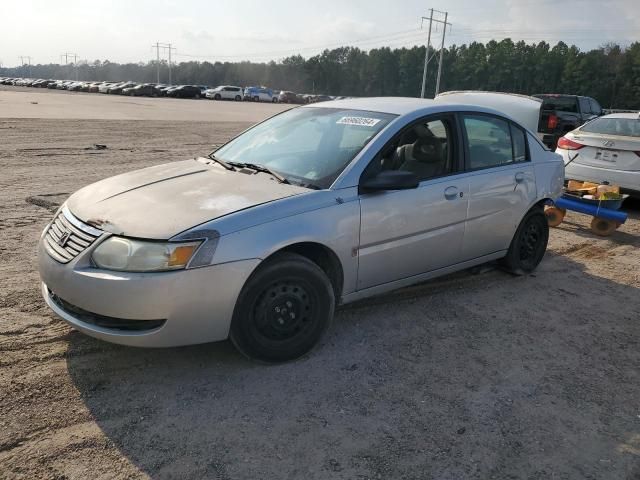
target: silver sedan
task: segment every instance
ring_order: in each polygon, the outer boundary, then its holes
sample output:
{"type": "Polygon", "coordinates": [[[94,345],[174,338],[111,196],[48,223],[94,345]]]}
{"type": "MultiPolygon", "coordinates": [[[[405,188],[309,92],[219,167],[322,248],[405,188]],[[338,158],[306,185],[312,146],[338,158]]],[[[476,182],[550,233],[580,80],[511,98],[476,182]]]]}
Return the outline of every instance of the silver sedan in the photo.
{"type": "Polygon", "coordinates": [[[498,259],[512,272],[532,272],[544,257],[549,233],[542,205],[560,195],[564,177],[562,157],[546,150],[533,133],[514,119],[492,109],[441,100],[382,98],[344,100],[292,109],[251,128],[205,158],[177,162],[120,175],[83,188],[68,199],[43,232],[39,247],[39,264],[44,298],[51,309],[75,328],[97,338],[134,347],[168,347],[230,339],[244,355],[263,362],[281,362],[301,357],[317,344],[331,322],[336,306],[498,259]]]}

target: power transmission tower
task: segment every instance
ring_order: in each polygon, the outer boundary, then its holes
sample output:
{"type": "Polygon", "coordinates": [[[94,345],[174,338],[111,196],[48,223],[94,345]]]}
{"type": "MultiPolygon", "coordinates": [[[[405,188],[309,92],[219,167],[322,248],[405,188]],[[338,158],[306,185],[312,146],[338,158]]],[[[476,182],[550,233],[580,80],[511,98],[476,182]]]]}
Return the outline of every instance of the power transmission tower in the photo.
{"type": "Polygon", "coordinates": [[[160,49],[167,50],[168,52],[168,68],[169,78],[168,82],[170,86],[172,83],[172,76],[171,63],[172,65],[171,56],[171,52],[177,49],[173,47],[171,43],[165,43],[155,42],[157,43],[151,47],[156,49],[157,67],[157,83],[160,84],[160,49]]]}
{"type": "Polygon", "coordinates": [[[27,75],[30,79],[31,75],[31,57],[29,56],[21,56],[19,57],[21,60],[21,64],[24,71],[24,66],[27,65],[28,65],[28,75],[27,75]],[[27,62],[25,62],[25,59],[27,59],[27,62]]]}
{"type": "Polygon", "coordinates": [[[73,63],[75,71],[75,79],[77,82],[78,78],[78,68],[77,59],[78,55],[75,53],[69,53],[67,52],[60,55],[62,61],[62,57],[64,57],[65,61],[64,65],[68,66],[69,64],[69,57],[73,57],[73,63]]]}
{"type": "Polygon", "coordinates": [[[435,51],[430,57],[431,35],[433,23],[442,24],[443,28],[442,43],[440,51],[440,59],[437,78],[436,95],[438,95],[441,76],[442,62],[445,37],[447,26],[451,27],[452,23],[448,23],[448,12],[444,12],[431,8],[429,17],[422,17],[422,27],[424,24],[425,20],[429,20],[429,26],[424,65],[421,98],[425,98],[426,92],[428,65],[435,55],[435,51]],[[438,18],[434,18],[434,13],[440,15],[444,15],[444,20],[438,18]]]}

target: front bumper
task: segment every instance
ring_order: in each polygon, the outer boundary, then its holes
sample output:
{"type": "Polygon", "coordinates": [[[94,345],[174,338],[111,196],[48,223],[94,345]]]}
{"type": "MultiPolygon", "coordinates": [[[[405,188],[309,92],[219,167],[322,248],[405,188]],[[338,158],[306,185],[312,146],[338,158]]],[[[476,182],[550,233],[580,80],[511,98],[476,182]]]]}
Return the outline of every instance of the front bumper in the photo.
{"type": "Polygon", "coordinates": [[[170,347],[219,341],[227,338],[236,301],[246,280],[259,263],[257,259],[241,261],[195,269],[160,273],[135,273],[106,271],[91,267],[89,260],[92,247],[68,264],[62,264],[53,259],[46,251],[41,240],[38,251],[39,270],[42,281],[42,293],[47,304],[55,313],[77,330],[96,338],[118,344],[141,347],[170,347]],[[138,328],[132,327],[139,320],[142,326],[138,328]]]}

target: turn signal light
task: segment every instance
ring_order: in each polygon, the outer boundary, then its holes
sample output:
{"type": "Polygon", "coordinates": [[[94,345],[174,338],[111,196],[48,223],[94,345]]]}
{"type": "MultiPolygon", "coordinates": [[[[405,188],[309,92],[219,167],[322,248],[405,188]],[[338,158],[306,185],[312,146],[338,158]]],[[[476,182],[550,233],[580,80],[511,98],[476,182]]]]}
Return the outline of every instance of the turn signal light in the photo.
{"type": "Polygon", "coordinates": [[[578,150],[584,147],[586,145],[581,144],[569,139],[566,137],[561,137],[558,141],[557,147],[562,149],[569,150],[578,150]]]}

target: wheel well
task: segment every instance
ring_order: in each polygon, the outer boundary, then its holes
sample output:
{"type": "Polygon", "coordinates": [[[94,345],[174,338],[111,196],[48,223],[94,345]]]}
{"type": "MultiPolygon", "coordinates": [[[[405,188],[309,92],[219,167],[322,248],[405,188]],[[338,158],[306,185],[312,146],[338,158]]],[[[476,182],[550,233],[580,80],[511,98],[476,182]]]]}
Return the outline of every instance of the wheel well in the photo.
{"type": "Polygon", "coordinates": [[[343,286],[343,269],[340,261],[338,257],[332,250],[325,246],[317,243],[309,242],[304,242],[290,245],[274,253],[288,252],[297,254],[305,257],[313,262],[323,270],[329,279],[333,287],[337,303],[342,294],[343,286]]]}
{"type": "Polygon", "coordinates": [[[534,204],[530,210],[534,209],[535,208],[539,208],[543,210],[545,206],[552,202],[552,199],[548,198],[545,198],[541,200],[534,204]]]}

